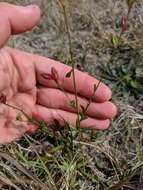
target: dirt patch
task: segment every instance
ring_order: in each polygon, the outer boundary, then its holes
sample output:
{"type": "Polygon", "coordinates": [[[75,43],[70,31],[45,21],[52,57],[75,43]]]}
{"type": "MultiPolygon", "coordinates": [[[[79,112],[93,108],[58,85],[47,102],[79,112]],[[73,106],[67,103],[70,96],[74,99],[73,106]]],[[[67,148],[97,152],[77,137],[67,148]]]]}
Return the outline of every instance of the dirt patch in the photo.
{"type": "MultiPolygon", "coordinates": [[[[134,189],[138,190],[143,189],[142,169],[143,159],[143,137],[142,133],[143,121],[143,46],[143,5],[142,1],[137,1],[130,15],[130,21],[128,30],[123,36],[124,43],[118,48],[114,48],[111,42],[111,34],[118,34],[120,29],[120,22],[122,15],[127,12],[127,5],[125,1],[121,0],[69,0],[67,8],[72,35],[72,46],[77,67],[81,70],[89,73],[100,78],[113,89],[113,99],[118,106],[119,110],[118,115],[112,124],[109,130],[104,132],[94,132],[89,131],[84,132],[85,137],[85,141],[82,145],[82,153],[86,161],[83,173],[74,180],[75,186],[71,183],[70,189],[86,189],[93,190],[97,189],[104,190],[120,189],[123,190],[134,189]]],[[[62,12],[56,0],[42,0],[40,1],[33,1],[40,5],[42,10],[42,16],[40,24],[32,31],[19,36],[14,36],[9,42],[10,46],[33,53],[39,54],[48,57],[58,60],[66,64],[69,56],[68,51],[68,39],[66,34],[64,20],[62,12]]],[[[49,140],[45,134],[38,134],[33,137],[42,143],[49,140]]],[[[62,189],[66,182],[64,177],[58,181],[57,186],[62,189]]],[[[64,173],[55,173],[49,164],[48,166],[53,176],[54,173],[57,178],[52,177],[56,180],[64,173]]],[[[31,1],[11,1],[12,3],[23,4],[27,4],[31,1]]],[[[81,148],[76,145],[77,150],[73,150],[73,156],[81,148]]],[[[24,140],[17,146],[24,146],[24,140]]],[[[50,162],[56,167],[54,161],[50,162]]],[[[85,163],[82,159],[79,162],[85,163]]],[[[81,167],[78,172],[82,172],[81,167]]],[[[58,159],[58,153],[55,157],[58,159]]],[[[65,160],[66,156],[62,155],[65,160]]]]}

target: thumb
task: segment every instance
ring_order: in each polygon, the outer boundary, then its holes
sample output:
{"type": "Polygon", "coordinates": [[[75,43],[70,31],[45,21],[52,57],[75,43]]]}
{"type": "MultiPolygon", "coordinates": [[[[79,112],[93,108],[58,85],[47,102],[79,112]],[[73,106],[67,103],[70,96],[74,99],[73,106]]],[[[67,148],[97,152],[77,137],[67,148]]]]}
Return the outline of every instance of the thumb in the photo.
{"type": "Polygon", "coordinates": [[[0,47],[2,47],[6,42],[10,36],[12,34],[16,34],[24,32],[33,28],[38,22],[40,18],[40,10],[38,6],[34,5],[24,6],[26,7],[13,5],[6,3],[0,3],[0,42],[0,47]]]}

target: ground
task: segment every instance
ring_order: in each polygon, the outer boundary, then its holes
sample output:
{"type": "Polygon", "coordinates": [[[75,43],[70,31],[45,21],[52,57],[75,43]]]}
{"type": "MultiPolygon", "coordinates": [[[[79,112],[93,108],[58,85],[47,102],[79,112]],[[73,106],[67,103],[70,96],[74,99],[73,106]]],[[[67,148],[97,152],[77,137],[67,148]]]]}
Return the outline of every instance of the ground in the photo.
{"type": "MultiPolygon", "coordinates": [[[[32,136],[26,136],[22,139],[12,144],[0,147],[0,189],[21,190],[27,189],[32,190],[119,190],[143,190],[143,5],[142,0],[137,0],[134,5],[130,14],[128,30],[122,36],[122,42],[117,48],[113,42],[113,37],[120,33],[120,18],[127,13],[127,7],[126,0],[67,0],[68,21],[71,28],[72,38],[72,47],[77,68],[94,76],[100,79],[110,86],[113,92],[113,100],[118,107],[118,116],[113,120],[109,129],[103,132],[86,130],[82,131],[82,139],[80,141],[74,137],[74,130],[65,129],[61,132],[56,125],[57,130],[54,134],[50,131],[44,128],[32,136]]],[[[69,57],[68,50],[69,46],[68,39],[66,34],[63,14],[57,0],[43,0],[33,1],[7,0],[14,4],[29,4],[30,1],[40,5],[42,10],[42,18],[40,23],[34,30],[23,35],[13,37],[9,42],[10,46],[34,53],[53,58],[66,64],[69,57]]]]}

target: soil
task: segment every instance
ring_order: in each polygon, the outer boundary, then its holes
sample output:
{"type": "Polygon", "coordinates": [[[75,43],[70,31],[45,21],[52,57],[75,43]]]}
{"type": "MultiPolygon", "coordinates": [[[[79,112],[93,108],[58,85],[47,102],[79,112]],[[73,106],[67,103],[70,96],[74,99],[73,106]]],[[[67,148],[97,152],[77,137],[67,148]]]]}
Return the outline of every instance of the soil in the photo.
{"type": "MultiPolygon", "coordinates": [[[[137,1],[133,8],[129,18],[129,22],[128,31],[122,36],[123,42],[119,48],[114,48],[111,42],[111,36],[120,33],[120,22],[122,15],[127,14],[127,5],[124,0],[69,0],[68,2],[67,11],[72,38],[72,46],[74,54],[74,58],[77,68],[101,79],[110,86],[113,92],[113,100],[118,106],[119,111],[118,115],[112,124],[109,130],[103,133],[99,133],[100,138],[98,138],[98,142],[103,142],[103,147],[99,147],[105,152],[109,152],[110,156],[118,162],[119,168],[126,170],[134,170],[134,165],[135,167],[140,160],[134,158],[137,156],[137,148],[140,147],[141,160],[140,161],[142,164],[143,154],[143,150],[142,146],[143,140],[142,134],[143,124],[143,45],[143,4],[141,0],[137,1]]],[[[56,0],[20,1],[6,1],[19,4],[29,4],[30,1],[36,3],[42,8],[42,16],[39,25],[29,32],[18,36],[14,36],[9,42],[10,46],[26,51],[55,59],[60,61],[66,64],[69,56],[68,50],[69,46],[65,28],[63,14],[56,0]]],[[[109,186],[116,182],[116,176],[112,174],[114,170],[111,160],[97,151],[90,148],[86,148],[84,149],[86,156],[91,158],[93,164],[93,168],[96,167],[103,173],[109,186]]],[[[143,189],[142,167],[139,167],[131,178],[130,183],[125,185],[122,189],[134,189],[139,190],[143,189]]],[[[96,142],[96,136],[92,136],[89,138],[91,142],[96,142]]],[[[101,184],[100,189],[105,189],[101,184]]],[[[90,190],[95,189],[91,187],[90,190]]]]}

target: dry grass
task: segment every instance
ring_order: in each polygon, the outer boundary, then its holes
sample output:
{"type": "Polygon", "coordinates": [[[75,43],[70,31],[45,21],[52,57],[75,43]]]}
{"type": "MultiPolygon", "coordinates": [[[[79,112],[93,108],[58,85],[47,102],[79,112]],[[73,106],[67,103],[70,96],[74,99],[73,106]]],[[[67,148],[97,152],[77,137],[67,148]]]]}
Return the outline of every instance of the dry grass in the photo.
{"type": "MultiPolygon", "coordinates": [[[[120,48],[116,49],[111,45],[110,34],[118,31],[120,16],[128,10],[124,0],[75,0],[70,0],[67,7],[72,31],[73,46],[74,56],[78,68],[95,76],[96,75],[108,84],[113,89],[113,99],[118,106],[119,110],[118,115],[112,123],[110,129],[104,132],[89,131],[83,130],[83,138],[81,142],[76,139],[72,139],[75,131],[65,127],[62,132],[58,131],[54,134],[43,128],[33,136],[25,136],[22,140],[6,146],[1,146],[0,151],[0,180],[1,190],[8,189],[21,190],[25,189],[34,190],[95,190],[143,190],[143,89],[143,77],[142,73],[143,63],[143,6],[142,0],[138,0],[132,11],[130,18],[130,26],[128,32],[123,36],[124,42],[120,48]],[[113,20],[116,24],[117,28],[113,28],[113,20]],[[139,86],[132,84],[136,81],[139,86]],[[129,76],[131,80],[128,80],[129,76]]],[[[36,53],[56,59],[66,63],[68,54],[68,42],[66,34],[65,36],[64,20],[56,0],[41,0],[42,4],[43,14],[40,25],[31,32],[20,36],[15,37],[9,42],[11,46],[34,53],[36,53]]],[[[21,1],[15,0],[7,1],[9,2],[21,4],[21,1]]]]}

